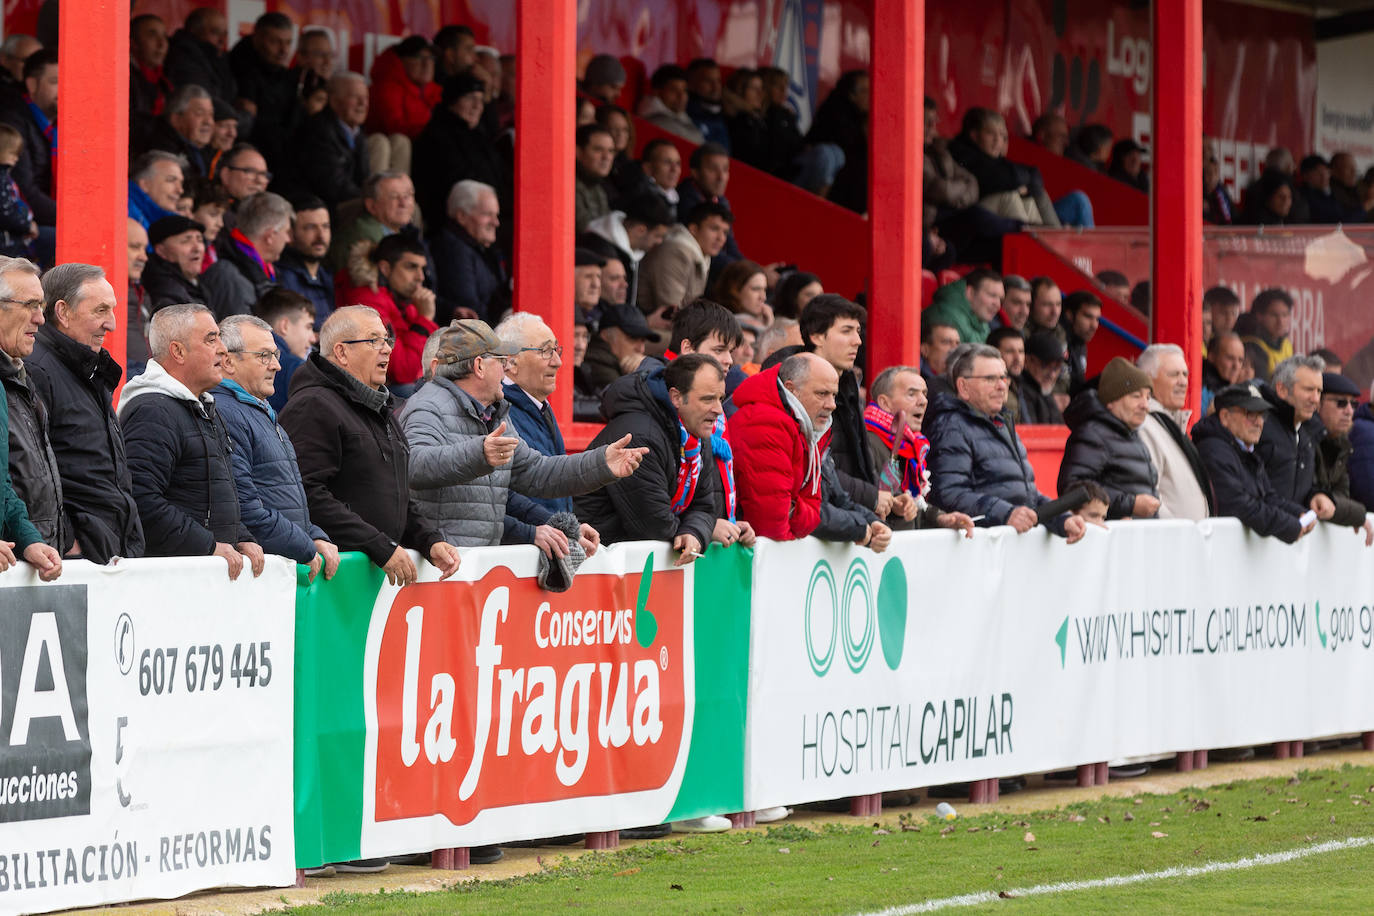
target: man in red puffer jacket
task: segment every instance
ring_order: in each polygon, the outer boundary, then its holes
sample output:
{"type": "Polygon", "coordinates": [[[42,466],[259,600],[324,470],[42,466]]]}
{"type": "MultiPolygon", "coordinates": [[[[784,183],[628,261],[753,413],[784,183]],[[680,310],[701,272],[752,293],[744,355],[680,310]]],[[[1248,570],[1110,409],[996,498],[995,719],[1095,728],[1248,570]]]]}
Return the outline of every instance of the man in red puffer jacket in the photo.
{"type": "Polygon", "coordinates": [[[434,81],[435,59],[433,47],[423,36],[413,35],[377,57],[373,65],[372,76],[370,115],[367,125],[369,132],[403,135],[413,140],[429,121],[433,107],[440,102],[442,87],[434,81]]]}

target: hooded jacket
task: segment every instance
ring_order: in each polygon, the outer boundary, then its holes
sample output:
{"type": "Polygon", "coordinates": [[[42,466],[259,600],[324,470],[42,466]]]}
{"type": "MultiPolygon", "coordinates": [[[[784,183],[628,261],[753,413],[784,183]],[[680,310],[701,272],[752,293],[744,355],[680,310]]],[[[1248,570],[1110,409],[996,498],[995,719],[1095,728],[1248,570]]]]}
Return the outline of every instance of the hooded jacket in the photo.
{"type": "Polygon", "coordinates": [[[147,556],[205,556],[213,553],[217,543],[235,544],[255,540],[241,520],[232,467],[230,440],[209,393],[198,398],[154,359],[149,361],[143,374],[131,380],[123,389],[118,414],[123,430],[135,498],[147,541],[147,556]]]}
{"type": "Polygon", "coordinates": [[[1254,452],[1263,462],[1274,492],[1290,501],[1306,507],[1320,490],[1316,483],[1316,447],[1325,435],[1325,428],[1316,414],[1295,428],[1295,411],[1292,405],[1282,399],[1270,385],[1262,385],[1261,394],[1275,407],[1266,414],[1263,432],[1254,452]]]}
{"type": "Polygon", "coordinates": [[[1084,389],[1065,410],[1065,421],[1071,430],[1058,476],[1058,491],[1066,494],[1077,481],[1090,480],[1102,485],[1110,497],[1107,518],[1130,518],[1133,513],[1135,498],[1139,493],[1157,496],[1158,475],[1146,447],[1137,432],[1117,417],[1101,401],[1095,389],[1084,389]]]}
{"type": "Polygon", "coordinates": [[[484,438],[504,422],[506,426],[503,435],[519,439],[518,430],[506,419],[511,406],[502,398],[490,406],[490,419],[485,418],[476,401],[449,379],[436,376],[408,399],[400,419],[411,451],[410,488],[422,515],[436,523],[445,540],[459,546],[499,546],[505,527],[508,494],[513,491],[532,496],[567,496],[592,491],[616,479],[605,462],[605,448],[590,448],[576,456],[545,457],[521,440],[510,463],[493,469],[484,458],[484,438]]]}
{"type": "Polygon", "coordinates": [[[169,305],[191,303],[206,304],[206,297],[198,279],[187,280],[177,264],[163,258],[154,252],[148,255],[148,260],[141,277],[141,282],[148,296],[153,311],[169,305]]]}
{"type": "Polygon", "coordinates": [[[639,267],[647,252],[633,248],[624,226],[626,215],[623,211],[614,210],[588,223],[578,240],[578,245],[596,250],[620,260],[627,273],[628,285],[627,302],[637,303],[639,267]]]}
{"type": "Polygon", "coordinates": [[[1158,475],[1158,489],[1161,505],[1158,514],[1160,518],[1184,518],[1197,521],[1216,513],[1211,485],[1195,445],[1186,433],[1190,411],[1168,411],[1153,397],[1149,403],[1151,414],[1137,432],[1158,475]]]}
{"type": "Polygon", "coordinates": [[[442,97],[442,85],[435,79],[421,86],[406,75],[404,61],[391,49],[377,56],[372,65],[369,114],[366,126],[368,133],[401,134],[414,140],[424,128],[442,97]]]}
{"type": "Polygon", "coordinates": [[[685,225],[678,224],[672,227],[663,242],[650,251],[641,262],[638,274],[638,287],[635,301],[643,313],[651,314],[665,307],[679,307],[705,294],[711,262],[685,225]]]}
{"type": "Polygon", "coordinates": [[[405,437],[392,412],[393,402],[390,392],[372,390],[314,352],[293,377],[289,399],[278,419],[291,438],[307,497],[310,518],[341,551],[363,551],[378,567],[386,564],[399,545],[416,550],[426,557],[442,538],[432,522],[425,519],[409,492],[410,456],[405,437]]]}
{"type": "Polygon", "coordinates": [[[277,421],[274,410],[232,381],[227,379],[211,391],[233,446],[231,461],[241,516],[245,525],[265,552],[290,558],[298,563],[309,564],[318,552],[314,540],[328,540],[324,531],[310,522],[305,491],[290,438],[277,421]]]}
{"type": "Polygon", "coordinates": [[[588,448],[598,448],[631,434],[630,447],[647,447],[650,451],[634,474],[574,499],[579,519],[597,529],[606,544],[632,540],[672,541],[680,534],[693,534],[703,549],[709,545],[717,516],[716,510],[720,497],[720,484],[708,437],[701,442],[701,470],[693,498],[680,515],[674,514],[671,505],[678,481],[681,440],[677,412],[671,403],[661,368],[647,374],[633,373],[618,380],[604,393],[602,411],[609,421],[588,448]]]}
{"type": "Polygon", "coordinates": [[[37,393],[24,363],[0,351],[0,379],[3,383],[8,413],[9,474],[15,493],[25,504],[28,517],[46,543],[64,556],[72,545],[72,536],[63,511],[62,483],[57,461],[49,442],[48,410],[37,393]]]}
{"type": "Polygon", "coordinates": [[[94,351],[46,324],[38,329],[35,350],[24,363],[42,403],[48,406],[48,434],[62,480],[63,507],[68,529],[79,545],[83,557],[100,565],[114,556],[137,558],[144,554],[144,536],[133,492],[123,436],[112,406],[112,393],[123,372],[106,350],[94,351]]]}
{"type": "Polygon", "coordinates": [[[657,127],[682,138],[695,145],[702,145],[706,140],[701,131],[686,111],[677,114],[667,107],[658,96],[651,94],[645,97],[639,106],[638,115],[657,127]]]}
{"type": "Polygon", "coordinates": [[[1273,488],[1257,449],[1248,450],[1224,427],[1218,414],[1214,414],[1197,423],[1191,433],[1213,486],[1218,515],[1238,518],[1246,527],[1263,536],[1275,536],[1287,543],[1294,543],[1302,533],[1299,518],[1305,511],[1304,507],[1284,497],[1273,488]]]}
{"type": "Polygon", "coordinates": [[[821,459],[829,447],[831,434],[830,424],[819,430],[813,429],[810,419],[788,395],[778,379],[777,366],[760,372],[741,383],[732,396],[737,409],[728,422],[731,444],[734,451],[738,518],[750,523],[758,535],[776,540],[790,540],[808,536],[819,526],[822,497],[821,459]]]}

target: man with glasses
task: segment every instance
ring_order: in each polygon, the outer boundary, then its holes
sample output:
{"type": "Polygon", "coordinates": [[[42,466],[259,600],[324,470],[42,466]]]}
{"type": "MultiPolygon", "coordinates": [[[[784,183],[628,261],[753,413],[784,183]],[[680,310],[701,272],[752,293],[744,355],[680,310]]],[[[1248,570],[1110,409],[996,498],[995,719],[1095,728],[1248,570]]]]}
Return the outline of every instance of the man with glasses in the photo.
{"type": "Polygon", "coordinates": [[[278,417],[294,446],[312,520],[341,551],[361,551],[386,572],[390,583],[403,586],[415,582],[418,572],[407,551],[413,548],[437,566],[444,580],[457,571],[460,559],[457,549],[444,541],[432,520],[426,518],[409,492],[410,456],[402,430],[393,414],[394,400],[384,383],[395,342],[375,310],[365,306],[348,306],[335,311],[322,327],[320,348],[294,375],[288,404],[278,417]]]}
{"type": "MultiPolygon", "coordinates": [[[[502,543],[510,490],[530,496],[557,497],[588,493],[634,472],[648,449],[628,448],[629,436],[575,456],[545,457],[522,441],[507,417],[511,406],[504,400],[506,367],[521,348],[503,341],[486,323],[474,318],[451,322],[438,343],[434,378],[408,400],[401,418],[411,452],[411,489],[422,511],[437,523],[446,540],[465,546],[492,546],[502,543]]],[[[585,525],[579,528],[579,545],[589,556],[600,544],[596,531],[585,525]]],[[[562,557],[570,547],[565,540],[535,544],[562,557]]]]}
{"type": "Polygon", "coordinates": [[[242,521],[266,553],[284,556],[309,567],[311,582],[322,569],[326,579],[332,578],[339,562],[338,552],[323,530],[310,522],[305,492],[292,443],[266,399],[272,395],[281,357],[271,326],[257,317],[241,315],[228,317],[220,325],[220,336],[229,357],[223,361],[223,381],[210,391],[233,445],[231,462],[242,521]]]}
{"type": "Polygon", "coordinates": [[[123,390],[118,409],[136,501],[146,537],[146,556],[219,556],[227,562],[230,580],[238,578],[247,558],[255,577],[263,570],[264,553],[241,520],[231,464],[229,438],[208,391],[221,382],[225,352],[214,317],[204,305],[186,304],[164,307],[150,321],[149,338],[151,357],[143,374],[131,380],[123,390]]]}
{"type": "MultiPolygon", "coordinates": [[[[1009,387],[1007,368],[998,350],[984,344],[974,345],[958,357],[951,369],[957,395],[938,394],[939,410],[929,434],[931,445],[929,464],[932,470],[930,501],[949,512],[962,512],[977,520],[978,527],[1009,525],[1022,534],[1041,524],[1036,510],[1049,500],[1035,486],[1035,477],[1025,449],[1004,409],[1009,387]]],[[[1050,530],[1074,543],[1084,535],[1085,527],[1082,518],[1066,513],[1045,521],[1050,530]]]]}
{"type": "MultiPolygon", "coordinates": [[[[234,205],[258,193],[265,192],[273,176],[262,153],[250,144],[239,144],[225,154],[215,176],[230,196],[234,205]]],[[[231,229],[232,224],[227,213],[225,230],[231,229]]]]}
{"type": "Polygon", "coordinates": [[[1365,532],[1367,546],[1374,544],[1374,525],[1366,518],[1367,512],[1365,504],[1352,498],[1349,465],[1352,448],[1350,437],[1360,393],[1354,382],[1339,373],[1325,372],[1323,376],[1323,390],[1319,414],[1326,435],[1318,442],[1316,454],[1316,487],[1329,495],[1336,507],[1331,520],[1332,524],[1349,526],[1365,532]]]}

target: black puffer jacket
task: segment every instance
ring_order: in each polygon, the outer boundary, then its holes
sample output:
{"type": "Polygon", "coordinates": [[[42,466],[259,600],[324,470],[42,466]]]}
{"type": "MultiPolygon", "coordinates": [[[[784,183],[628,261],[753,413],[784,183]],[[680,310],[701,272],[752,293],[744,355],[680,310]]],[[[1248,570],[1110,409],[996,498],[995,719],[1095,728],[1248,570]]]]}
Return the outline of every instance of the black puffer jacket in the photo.
{"type": "Polygon", "coordinates": [[[870,524],[878,520],[875,514],[852,499],[837,476],[831,452],[827,451],[822,463],[822,499],[820,507],[820,522],[813,532],[814,536],[822,540],[835,542],[860,541],[865,538],[870,524]]]}
{"type": "Polygon", "coordinates": [[[232,103],[238,94],[236,81],[230,67],[227,55],[213,44],[203,41],[183,28],[171,36],[163,70],[174,86],[178,87],[193,83],[202,87],[214,97],[226,103],[232,103]]]}
{"type": "Polygon", "coordinates": [[[695,536],[704,549],[709,544],[715,523],[720,486],[709,438],[701,443],[701,470],[692,500],[679,516],[670,508],[677,484],[681,446],[680,428],[660,368],[646,374],[636,373],[617,380],[604,394],[602,410],[609,422],[587,448],[594,449],[615,442],[628,433],[633,436],[629,446],[650,448],[636,472],[597,491],[574,498],[578,518],[597,529],[604,543],[635,540],[671,541],[684,532],[695,536]]]}
{"type": "Polygon", "coordinates": [[[123,372],[105,350],[94,351],[47,324],[38,329],[35,350],[25,363],[35,389],[49,412],[49,437],[62,479],[64,511],[68,529],[77,542],[84,558],[103,565],[113,556],[136,558],[144,554],[144,536],[135,500],[121,430],[112,407],[112,393],[123,372]]]}
{"type": "Polygon", "coordinates": [[[1367,511],[1365,504],[1352,498],[1350,490],[1349,459],[1354,449],[1348,436],[1335,436],[1328,433],[1318,444],[1316,452],[1316,463],[1315,484],[1319,491],[1327,493],[1334,502],[1336,511],[1331,520],[1333,524],[1356,527],[1363,525],[1367,511]]]}
{"type": "Polygon", "coordinates": [[[161,257],[155,253],[150,253],[140,281],[148,295],[152,312],[169,305],[191,303],[206,304],[206,296],[198,280],[187,280],[178,265],[161,257]]]}
{"type": "Polygon", "coordinates": [[[1325,428],[1316,414],[1295,428],[1295,412],[1293,406],[1280,398],[1271,386],[1265,385],[1260,388],[1262,394],[1274,407],[1266,416],[1262,435],[1254,450],[1264,464],[1271,484],[1276,493],[1288,500],[1306,506],[1319,490],[1316,484],[1316,446],[1325,435],[1325,428]]]}
{"type": "Polygon", "coordinates": [[[327,107],[303,121],[295,132],[289,158],[291,186],[298,191],[309,191],[324,201],[332,211],[341,203],[360,197],[362,185],[369,173],[365,148],[361,132],[350,142],[347,130],[335,112],[327,107]]]}
{"type": "Polygon", "coordinates": [[[1102,485],[1110,496],[1108,519],[1132,517],[1136,495],[1143,494],[1157,496],[1158,475],[1146,447],[1136,431],[1110,412],[1093,389],[1085,389],[1076,396],[1065,411],[1065,421],[1071,430],[1058,476],[1058,489],[1061,494],[1067,492],[1077,481],[1090,480],[1102,485]]]}
{"type": "Polygon", "coordinates": [[[56,458],[50,445],[47,408],[35,392],[32,381],[23,364],[0,351],[0,379],[4,386],[9,418],[9,471],[15,492],[27,507],[29,519],[39,532],[43,541],[65,555],[71,545],[71,534],[62,510],[62,485],[56,458]]]}
{"type": "Polygon", "coordinates": [[[236,544],[255,540],[241,521],[231,462],[229,437],[210,397],[196,398],[153,359],[143,374],[130,381],[122,392],[119,410],[136,501],[146,534],[148,556],[203,556],[213,554],[217,543],[236,544]]]}
{"type": "Polygon", "coordinates": [[[1304,507],[1283,497],[1274,490],[1258,451],[1246,451],[1222,424],[1219,415],[1213,414],[1195,425],[1192,436],[1212,483],[1216,498],[1218,515],[1235,517],[1259,535],[1277,537],[1288,543],[1294,543],[1302,532],[1299,518],[1305,511],[1304,507]]]}

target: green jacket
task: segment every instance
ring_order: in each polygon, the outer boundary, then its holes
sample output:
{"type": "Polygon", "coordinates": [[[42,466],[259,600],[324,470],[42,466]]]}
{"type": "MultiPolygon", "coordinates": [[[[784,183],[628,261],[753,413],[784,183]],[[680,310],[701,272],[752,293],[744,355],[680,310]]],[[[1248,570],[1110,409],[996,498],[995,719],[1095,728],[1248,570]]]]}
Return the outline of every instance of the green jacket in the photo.
{"type": "Polygon", "coordinates": [[[0,538],[14,542],[17,557],[31,544],[41,542],[42,537],[29,519],[26,505],[15,491],[9,471],[9,437],[8,406],[4,397],[0,395],[0,466],[3,470],[3,477],[0,486],[0,496],[3,500],[3,525],[0,529],[0,538]]]}
{"type": "Polygon", "coordinates": [[[984,343],[991,330],[990,324],[979,319],[972,311],[966,292],[966,282],[961,279],[938,289],[931,306],[924,310],[921,317],[922,324],[927,325],[936,322],[953,326],[958,330],[961,343],[984,343]]]}

